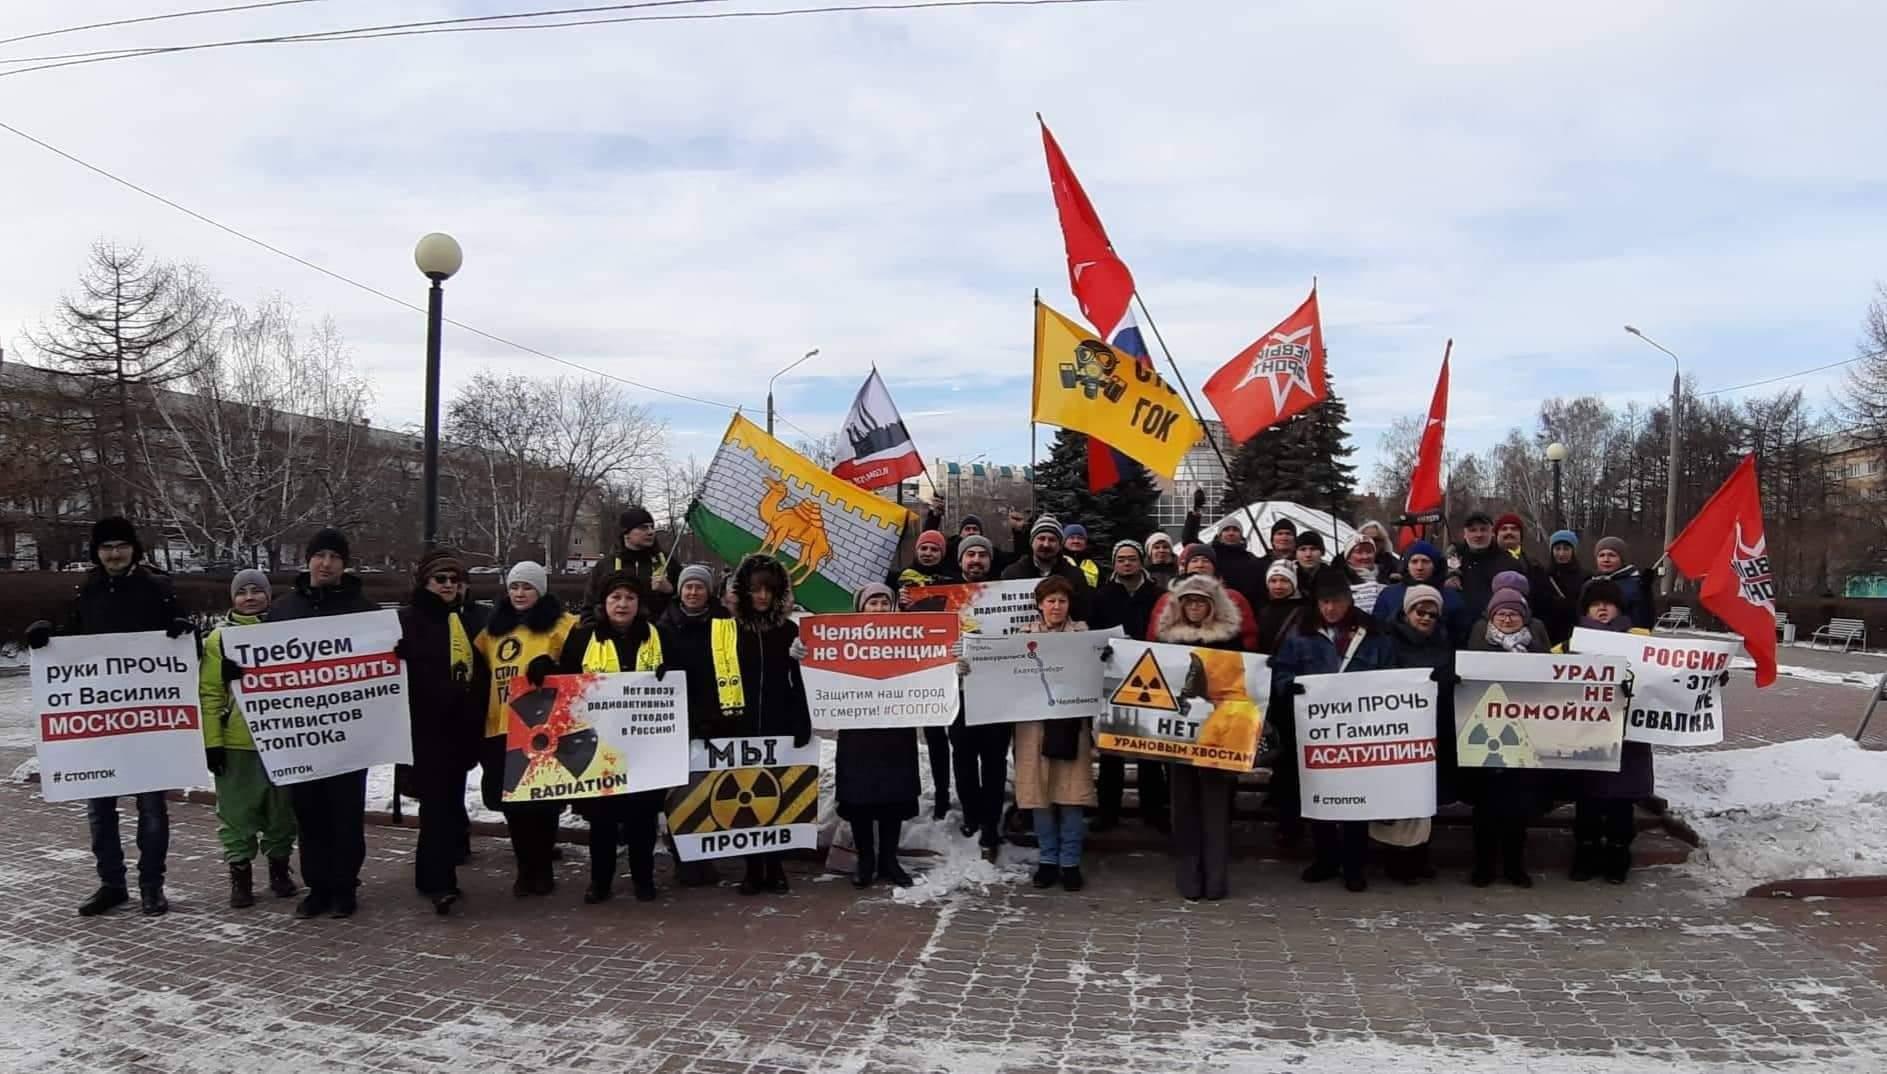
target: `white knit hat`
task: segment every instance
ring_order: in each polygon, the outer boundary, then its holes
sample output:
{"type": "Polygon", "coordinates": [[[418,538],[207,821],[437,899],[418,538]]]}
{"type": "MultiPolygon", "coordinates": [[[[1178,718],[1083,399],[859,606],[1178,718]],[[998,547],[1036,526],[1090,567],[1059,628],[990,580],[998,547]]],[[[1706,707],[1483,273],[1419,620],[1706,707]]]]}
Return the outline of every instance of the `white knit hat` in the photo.
{"type": "Polygon", "coordinates": [[[532,586],[541,595],[549,593],[548,575],[545,568],[539,563],[532,561],[522,561],[513,566],[506,576],[506,586],[522,583],[532,586]]]}

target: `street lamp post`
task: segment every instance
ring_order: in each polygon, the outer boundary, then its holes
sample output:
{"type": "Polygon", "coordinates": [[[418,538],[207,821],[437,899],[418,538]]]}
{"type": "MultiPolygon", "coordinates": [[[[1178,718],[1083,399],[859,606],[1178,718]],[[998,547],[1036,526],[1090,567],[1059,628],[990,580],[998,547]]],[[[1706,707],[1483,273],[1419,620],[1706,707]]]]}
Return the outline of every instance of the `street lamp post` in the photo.
{"type": "Polygon", "coordinates": [[[771,377],[768,383],[766,406],[767,431],[770,436],[774,434],[775,411],[773,387],[776,380],[801,364],[820,353],[816,346],[771,377]]]}
{"type": "Polygon", "coordinates": [[[1568,449],[1563,443],[1555,441],[1546,447],[1546,456],[1552,465],[1555,529],[1562,530],[1567,528],[1563,499],[1562,464],[1568,453],[1568,449]]]}
{"type": "MultiPolygon", "coordinates": [[[[1674,365],[1674,373],[1672,382],[1667,490],[1664,525],[1664,545],[1667,550],[1676,538],[1676,510],[1680,455],[1679,438],[1679,425],[1681,405],[1681,369],[1678,356],[1631,325],[1626,325],[1624,330],[1671,357],[1674,365]]],[[[1672,583],[1671,571],[1665,570],[1660,573],[1660,593],[1668,596],[1672,583]]]]}
{"type": "Polygon", "coordinates": [[[440,408],[441,335],[443,315],[443,282],[459,271],[463,261],[462,249],[451,235],[435,232],[423,236],[415,246],[414,263],[431,282],[428,299],[423,484],[423,542],[426,549],[436,547],[438,524],[438,471],[440,408]]]}

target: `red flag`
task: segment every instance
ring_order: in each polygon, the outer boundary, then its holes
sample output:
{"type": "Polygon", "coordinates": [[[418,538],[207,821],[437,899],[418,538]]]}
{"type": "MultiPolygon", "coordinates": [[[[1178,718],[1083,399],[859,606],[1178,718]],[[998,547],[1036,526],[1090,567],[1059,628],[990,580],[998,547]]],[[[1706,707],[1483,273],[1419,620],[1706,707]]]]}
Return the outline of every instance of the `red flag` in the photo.
{"type": "Polygon", "coordinates": [[[1116,254],[1093,207],[1049,129],[1039,116],[1049,176],[1065,244],[1071,287],[1085,317],[1104,340],[1110,336],[1126,312],[1135,288],[1131,273],[1116,254]]]}
{"type": "Polygon", "coordinates": [[[1452,347],[1451,338],[1446,344],[1444,357],[1420,441],[1418,456],[1405,506],[1405,515],[1411,517],[1440,510],[1444,502],[1442,466],[1449,385],[1449,363],[1452,347]]]}
{"type": "Polygon", "coordinates": [[[1325,355],[1316,290],[1314,286],[1308,298],[1294,313],[1214,373],[1203,389],[1233,440],[1241,443],[1265,428],[1276,425],[1324,400],[1327,395],[1325,355]]]}
{"type": "Polygon", "coordinates": [[[1668,558],[1685,576],[1703,581],[1698,596],[1703,605],[1743,638],[1744,646],[1756,662],[1756,683],[1760,688],[1771,684],[1777,676],[1774,586],[1766,545],[1754,455],[1747,455],[1667,549],[1668,558]]]}

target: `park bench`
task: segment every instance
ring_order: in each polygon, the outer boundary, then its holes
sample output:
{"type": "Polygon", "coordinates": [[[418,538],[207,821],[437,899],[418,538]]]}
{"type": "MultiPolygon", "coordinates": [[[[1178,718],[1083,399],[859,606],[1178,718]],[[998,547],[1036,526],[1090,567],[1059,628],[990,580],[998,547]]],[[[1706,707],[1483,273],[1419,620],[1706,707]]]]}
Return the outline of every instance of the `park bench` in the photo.
{"type": "Polygon", "coordinates": [[[1690,608],[1686,606],[1672,606],[1657,618],[1654,629],[1669,630],[1677,630],[1687,628],[1692,625],[1690,608]]]}
{"type": "Polygon", "coordinates": [[[1811,636],[1810,642],[1812,647],[1819,647],[1822,642],[1834,643],[1839,642],[1844,653],[1857,645],[1862,649],[1866,648],[1867,627],[1863,619],[1835,618],[1828,623],[1816,629],[1811,636]]]}

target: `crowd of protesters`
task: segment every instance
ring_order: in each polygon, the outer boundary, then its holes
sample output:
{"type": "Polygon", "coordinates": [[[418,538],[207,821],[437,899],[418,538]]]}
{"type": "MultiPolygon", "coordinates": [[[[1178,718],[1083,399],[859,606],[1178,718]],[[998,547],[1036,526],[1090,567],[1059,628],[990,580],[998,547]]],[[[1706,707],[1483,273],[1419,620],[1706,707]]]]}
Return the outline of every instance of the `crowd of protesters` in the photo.
{"type": "MultiPolygon", "coordinates": [[[[1646,632],[1656,619],[1654,570],[1636,565],[1622,539],[1598,538],[1587,561],[1578,533],[1552,532],[1544,560],[1533,559],[1518,515],[1468,514],[1454,546],[1417,538],[1398,550],[1382,525],[1367,521],[1330,559],[1322,535],[1281,518],[1255,551],[1236,517],[1201,535],[1199,499],[1178,543],[1159,530],[1097,550],[1082,524],[1009,512],[1003,547],[969,514],[948,538],[929,517],[909,563],[854,594],[856,611],[908,609],[914,588],[994,579],[1035,581],[1036,632],[1115,628],[1136,639],[1265,654],[1271,671],[1263,764],[1282,843],[1301,840],[1293,708],[1298,676],[1419,667],[1451,683],[1456,652],[1565,652],[1576,628],[1646,632]]],[[[722,576],[661,551],[650,514],[636,507],[621,515],[619,540],[589,576],[583,608],[564,608],[539,563],[513,564],[495,608],[469,601],[466,562],[450,548],[429,550],[415,568],[412,595],[399,612],[412,724],[413,764],[399,768],[395,792],[421,802],[414,886],[443,915],[462,900],[456,871],[471,853],[465,784],[477,767],[484,806],[505,816],[518,899],[546,897],[556,889],[559,818],[568,805],[590,823],[588,903],[612,898],[623,847],[635,898],[653,900],[663,792],[567,802],[503,802],[505,708],[512,681],[562,673],[686,670],[690,738],[780,735],[803,747],[813,735],[788,575],[776,560],[755,554],[722,576]]],[[[1121,825],[1128,760],[1099,754],[1087,720],[1051,719],[973,726],[960,716],[948,728],[843,731],[836,742],[836,803],[857,851],[854,884],[912,884],[897,855],[902,826],[921,810],[920,738],[928,756],[935,819],[952,816],[993,862],[1006,841],[1038,847],[1035,887],[1081,890],[1086,835],[1121,825]]],[[[352,916],[364,857],[365,770],[277,788],[268,782],[231,683],[242,675],[213,631],[199,643],[204,740],[232,908],[255,904],[254,859],[265,857],[267,891],[297,902],[296,917],[352,916]],[[290,867],[299,844],[301,880],[290,867]]],[[[1451,688],[1439,690],[1437,802],[1472,808],[1473,884],[1533,885],[1524,847],[1530,822],[1561,801],[1575,803],[1573,879],[1627,880],[1635,825],[1631,807],[1654,790],[1651,750],[1628,742],[1618,773],[1460,769],[1455,763],[1451,688]]],[[[1139,820],[1170,839],[1178,894],[1189,900],[1225,898],[1238,774],[1135,759],[1139,820]]],[[[61,624],[35,623],[26,640],[37,649],[53,635],[194,631],[128,520],[105,518],[92,529],[93,563],[61,624]]],[[[341,531],[317,532],[290,591],[276,598],[263,572],[245,569],[231,580],[228,622],[234,625],[371,611],[341,531]]],[[[1430,879],[1431,817],[1364,823],[1310,822],[1311,861],[1301,878],[1364,890],[1370,858],[1401,883],[1430,879]]],[[[100,887],[78,909],[96,916],[130,901],[116,798],[94,798],[86,808],[100,887]]],[[[169,832],[164,793],[136,795],[139,907],[162,915],[169,832]]],[[[745,857],[737,887],[744,896],[790,890],[778,853],[745,857]]],[[[687,887],[719,883],[714,862],[677,863],[676,880],[687,887]]]]}

